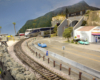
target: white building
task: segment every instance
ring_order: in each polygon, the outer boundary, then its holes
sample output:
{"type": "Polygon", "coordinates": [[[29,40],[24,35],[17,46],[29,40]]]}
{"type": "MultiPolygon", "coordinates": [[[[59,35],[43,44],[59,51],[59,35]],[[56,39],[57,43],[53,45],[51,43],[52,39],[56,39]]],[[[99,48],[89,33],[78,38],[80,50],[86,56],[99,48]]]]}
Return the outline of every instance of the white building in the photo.
{"type": "Polygon", "coordinates": [[[74,30],[74,39],[76,39],[87,40],[87,41],[92,43],[95,42],[100,42],[100,26],[82,26],[74,30]]]}

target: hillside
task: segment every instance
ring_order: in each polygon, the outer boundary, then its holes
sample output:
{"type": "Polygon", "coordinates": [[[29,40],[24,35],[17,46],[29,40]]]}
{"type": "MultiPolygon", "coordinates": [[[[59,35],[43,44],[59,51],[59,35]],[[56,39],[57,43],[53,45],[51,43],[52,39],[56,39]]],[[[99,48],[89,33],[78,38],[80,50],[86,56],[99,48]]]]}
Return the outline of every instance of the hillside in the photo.
{"type": "Polygon", "coordinates": [[[25,24],[19,31],[20,32],[25,32],[25,30],[29,28],[33,28],[46,27],[51,27],[51,23],[52,17],[59,15],[59,14],[64,15],[65,15],[65,9],[67,8],[69,12],[70,13],[77,12],[81,10],[89,10],[87,9],[95,10],[99,10],[99,8],[96,8],[88,5],[85,1],[82,1],[78,3],[70,6],[66,6],[58,8],[56,10],[49,12],[43,16],[37,18],[32,20],[28,20],[25,24]]]}
{"type": "Polygon", "coordinates": [[[88,11],[86,15],[85,13],[85,17],[87,17],[87,24],[85,25],[90,26],[100,26],[100,11],[88,11]]]}

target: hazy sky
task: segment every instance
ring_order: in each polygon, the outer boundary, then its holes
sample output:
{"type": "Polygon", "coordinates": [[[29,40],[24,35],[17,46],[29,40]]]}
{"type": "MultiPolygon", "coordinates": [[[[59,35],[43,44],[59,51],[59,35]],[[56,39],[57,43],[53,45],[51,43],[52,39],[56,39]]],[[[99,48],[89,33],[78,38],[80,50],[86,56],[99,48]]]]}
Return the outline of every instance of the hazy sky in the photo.
{"type": "MultiPolygon", "coordinates": [[[[15,22],[16,22],[16,31],[17,31],[25,24],[27,20],[34,19],[45,14],[50,11],[55,10],[55,9],[63,6],[67,6],[71,5],[80,1],[83,1],[81,0],[0,0],[0,25],[2,28],[1,33],[6,33],[14,35],[15,34],[14,32],[14,28],[12,23],[15,22]]],[[[92,6],[99,7],[100,9],[100,0],[84,0],[86,3],[92,6]]]]}

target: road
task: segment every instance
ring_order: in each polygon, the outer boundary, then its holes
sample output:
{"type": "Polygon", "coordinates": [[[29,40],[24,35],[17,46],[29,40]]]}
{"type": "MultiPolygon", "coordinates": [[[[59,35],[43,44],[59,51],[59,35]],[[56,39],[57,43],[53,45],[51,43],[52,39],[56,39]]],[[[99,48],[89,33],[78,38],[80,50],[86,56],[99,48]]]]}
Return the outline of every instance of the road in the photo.
{"type": "MultiPolygon", "coordinates": [[[[46,49],[53,52],[63,56],[67,58],[77,62],[91,68],[95,70],[100,71],[100,53],[98,52],[88,50],[75,47],[70,46],[68,43],[61,43],[58,41],[54,39],[51,40],[49,39],[44,38],[46,39],[39,41],[41,43],[46,43],[47,44],[47,48],[46,49]],[[62,50],[62,46],[65,46],[65,50],[62,50]]],[[[37,41],[36,44],[38,43],[37,41]]]]}

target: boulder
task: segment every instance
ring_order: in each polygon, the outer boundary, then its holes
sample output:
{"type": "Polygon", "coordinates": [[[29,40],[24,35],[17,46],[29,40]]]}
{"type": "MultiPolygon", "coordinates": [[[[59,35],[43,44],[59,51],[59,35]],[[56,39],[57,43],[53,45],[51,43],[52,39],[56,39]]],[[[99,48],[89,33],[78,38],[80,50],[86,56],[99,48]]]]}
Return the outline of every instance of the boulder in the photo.
{"type": "Polygon", "coordinates": [[[36,78],[36,76],[35,75],[31,73],[30,75],[26,75],[25,78],[25,79],[30,80],[35,80],[36,78]]]}
{"type": "Polygon", "coordinates": [[[11,71],[11,73],[14,77],[14,79],[19,72],[18,70],[20,69],[16,68],[13,68],[11,71]]]}
{"type": "Polygon", "coordinates": [[[25,80],[25,78],[23,74],[17,74],[15,78],[17,79],[15,80],[25,80]]]}
{"type": "Polygon", "coordinates": [[[30,71],[26,71],[25,70],[24,75],[30,75],[30,71]]]}

